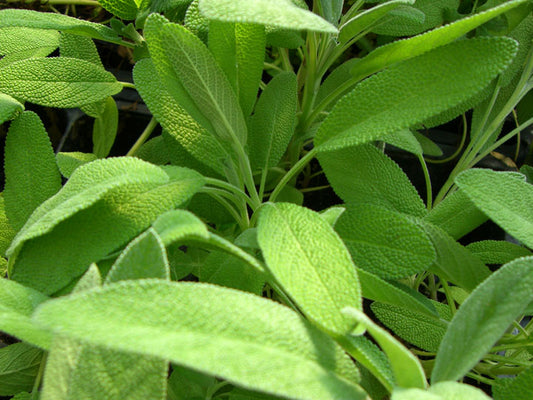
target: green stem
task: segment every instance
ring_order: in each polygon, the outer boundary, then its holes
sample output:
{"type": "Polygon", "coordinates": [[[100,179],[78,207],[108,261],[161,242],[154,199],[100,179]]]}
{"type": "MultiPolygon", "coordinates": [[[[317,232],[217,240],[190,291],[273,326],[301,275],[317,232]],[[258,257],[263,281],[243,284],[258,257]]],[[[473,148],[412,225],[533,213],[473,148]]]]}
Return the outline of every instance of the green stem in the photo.
{"type": "Polygon", "coordinates": [[[467,373],[466,376],[473,379],[491,386],[494,384],[493,380],[489,379],[477,374],[473,373],[467,373]]]}
{"type": "Polygon", "coordinates": [[[300,192],[305,193],[311,192],[318,191],[330,188],[332,186],[328,185],[322,185],[324,186],[319,186],[315,187],[307,188],[300,189],[300,192]]]}
{"type": "Polygon", "coordinates": [[[457,307],[456,309],[455,301],[451,293],[448,283],[444,280],[441,279],[442,287],[444,291],[448,304],[452,314],[454,316],[457,311],[457,307]]]}
{"type": "Polygon", "coordinates": [[[466,141],[468,126],[465,113],[462,115],[463,125],[463,131],[461,141],[457,149],[453,154],[448,157],[444,159],[431,159],[425,158],[427,163],[428,162],[432,164],[441,164],[446,163],[453,160],[454,159],[460,154],[463,148],[466,141]]]}
{"type": "Polygon", "coordinates": [[[133,156],[149,137],[158,124],[157,120],[153,117],[152,118],[148,124],[145,129],[135,143],[125,156],[133,156]]]}
{"type": "Polygon", "coordinates": [[[526,340],[497,346],[494,346],[491,350],[492,352],[496,352],[508,350],[513,349],[521,349],[525,347],[533,347],[533,341],[530,339],[526,340]]]}
{"type": "Polygon", "coordinates": [[[281,191],[290,180],[294,177],[301,172],[301,171],[305,166],[309,162],[314,158],[317,152],[316,148],[314,148],[310,151],[295,164],[283,177],[277,185],[273,191],[270,196],[269,201],[274,202],[277,197],[281,191]]]}
{"type": "Polygon", "coordinates": [[[431,180],[426,162],[422,154],[418,155],[417,155],[423,170],[425,180],[427,196],[427,207],[428,211],[431,211],[432,207],[432,187],[431,180]]]}
{"type": "Polygon", "coordinates": [[[133,83],[127,82],[121,82],[123,81],[119,82],[124,88],[129,88],[136,89],[135,85],[133,83]]]}
{"type": "Polygon", "coordinates": [[[202,193],[206,193],[214,199],[226,209],[232,216],[238,224],[241,231],[247,230],[248,226],[248,221],[244,221],[243,218],[235,209],[220,193],[218,189],[210,188],[204,188],[200,189],[202,193]]]}
{"type": "Polygon", "coordinates": [[[230,192],[245,202],[252,208],[253,204],[251,200],[242,190],[235,186],[229,183],[215,178],[205,177],[206,183],[213,186],[224,189],[230,192]]]}

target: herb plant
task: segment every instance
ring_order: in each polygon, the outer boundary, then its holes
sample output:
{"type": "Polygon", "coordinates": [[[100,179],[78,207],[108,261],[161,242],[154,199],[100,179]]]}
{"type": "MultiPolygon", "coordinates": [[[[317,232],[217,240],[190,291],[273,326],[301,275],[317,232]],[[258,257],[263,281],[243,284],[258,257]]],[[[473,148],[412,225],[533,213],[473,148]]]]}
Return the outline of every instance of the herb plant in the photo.
{"type": "Polygon", "coordinates": [[[309,5],[300,0],[100,0],[101,6],[116,16],[106,25],[58,14],[16,9],[0,9],[0,121],[8,126],[5,148],[5,185],[0,204],[0,269],[0,330],[20,340],[0,349],[0,395],[20,399],[376,399],[530,399],[532,374],[533,228],[531,167],[523,166],[522,173],[473,168],[479,161],[533,124],[530,91],[533,87],[533,2],[527,0],[496,1],[422,0],[363,1],[315,0],[309,5]],[[92,153],[55,152],[39,115],[25,109],[27,103],[59,108],[78,108],[94,119],[92,153]],[[464,141],[450,176],[434,197],[427,160],[439,155],[439,148],[421,132],[460,117],[464,120],[464,141]],[[108,157],[116,137],[120,114],[113,96],[126,87],[137,90],[153,116],[134,146],[122,157],[108,157]],[[120,82],[103,66],[93,40],[130,48],[134,57],[133,82],[120,82]],[[425,175],[425,201],[402,170],[383,150],[389,144],[411,153],[425,175]],[[489,219],[515,238],[515,242],[486,240],[463,246],[457,241],[489,219]],[[302,207],[322,173],[342,202],[325,209],[302,207]],[[501,129],[507,118],[514,117],[516,127],[508,132],[501,129]]]}

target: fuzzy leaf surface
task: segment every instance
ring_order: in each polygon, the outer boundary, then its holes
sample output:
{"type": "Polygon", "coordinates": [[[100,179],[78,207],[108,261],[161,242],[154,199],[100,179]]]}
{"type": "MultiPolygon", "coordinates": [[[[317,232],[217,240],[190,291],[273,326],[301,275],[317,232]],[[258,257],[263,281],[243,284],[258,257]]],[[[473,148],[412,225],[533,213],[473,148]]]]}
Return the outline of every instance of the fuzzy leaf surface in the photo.
{"type": "Polygon", "coordinates": [[[39,349],[22,342],[9,345],[0,349],[0,395],[5,396],[11,396],[23,391],[31,391],[38,372],[43,352],[39,349]]]}
{"type": "Polygon", "coordinates": [[[366,143],[412,126],[464,102],[483,90],[495,77],[509,65],[517,51],[517,44],[514,40],[506,38],[484,38],[458,41],[396,64],[358,84],[355,89],[340,100],[321,125],[316,133],[315,142],[320,151],[329,151],[345,147],[366,143]]]}
{"type": "Polygon", "coordinates": [[[115,100],[110,96],[103,101],[103,109],[101,114],[95,120],[93,128],[93,133],[92,137],[93,141],[93,153],[99,158],[103,158],[109,155],[116,138],[119,120],[119,112],[115,100]]]}
{"type": "Polygon", "coordinates": [[[20,230],[34,210],[46,200],[61,189],[61,178],[49,137],[38,115],[27,110],[13,121],[8,131],[5,148],[5,166],[6,180],[4,192],[5,208],[10,224],[16,231],[20,230]]]}
{"type": "MultiPolygon", "coordinates": [[[[4,256],[6,251],[8,248],[16,233],[10,224],[6,214],[5,207],[5,203],[3,193],[0,196],[0,255],[4,256]]],[[[3,267],[7,267],[7,265],[2,265],[3,267]]],[[[5,274],[0,274],[1,276],[5,276],[5,274]]]]}
{"type": "Polygon", "coordinates": [[[167,282],[159,280],[122,281],[107,287],[48,302],[34,314],[35,320],[51,329],[60,329],[62,334],[118,350],[170,359],[174,363],[208,374],[216,375],[242,387],[297,399],[364,399],[367,395],[353,382],[357,374],[353,364],[330,338],[306,322],[293,311],[271,301],[230,289],[205,284],[167,282]]]}
{"type": "Polygon", "coordinates": [[[71,176],[75,169],[84,164],[88,163],[97,159],[96,155],[92,153],[70,152],[59,152],[56,156],[56,161],[59,169],[62,175],[67,178],[71,176]]]}
{"type": "Polygon", "coordinates": [[[494,400],[504,400],[508,399],[521,400],[528,400],[533,394],[533,367],[531,366],[513,378],[501,378],[497,379],[493,388],[493,392],[494,400]]]}
{"type": "Polygon", "coordinates": [[[24,105],[14,98],[3,93],[0,93],[0,124],[1,124],[11,119],[24,110],[24,105]]]}
{"type": "Polygon", "coordinates": [[[139,5],[144,1],[130,0],[99,0],[100,5],[114,15],[122,19],[127,20],[134,20],[137,16],[139,5]]]}
{"type": "Polygon", "coordinates": [[[533,255],[531,251],[524,247],[507,241],[486,240],[472,243],[466,246],[468,250],[474,254],[486,264],[505,264],[512,261],[517,258],[533,255]]]}
{"type": "Polygon", "coordinates": [[[309,11],[296,6],[292,1],[288,0],[200,0],[199,5],[201,13],[210,19],[230,22],[249,23],[267,25],[282,28],[298,30],[308,30],[318,32],[337,33],[336,27],[317,15],[309,11]]]}
{"type": "Polygon", "coordinates": [[[58,47],[59,43],[59,34],[57,31],[49,30],[34,29],[22,27],[6,27],[0,29],[0,54],[4,56],[0,61],[0,68],[14,61],[20,60],[33,57],[46,57],[58,47]]]}
{"type": "Polygon", "coordinates": [[[261,212],[258,225],[258,241],[268,268],[285,291],[295,302],[306,316],[324,330],[343,335],[353,330],[353,322],[341,313],[342,308],[349,306],[359,309],[362,307],[359,283],[355,267],[344,244],[331,227],[320,215],[308,209],[288,203],[267,204],[261,212]]]}
{"type": "Polygon", "coordinates": [[[37,104],[45,106],[64,108],[73,108],[98,101],[122,91],[122,86],[110,72],[90,62],[74,58],[57,57],[55,58],[36,58],[17,61],[10,64],[1,69],[0,80],[0,91],[17,98],[37,104]]]}
{"type": "Polygon", "coordinates": [[[461,306],[451,322],[439,348],[431,378],[432,383],[444,381],[461,379],[491,348],[504,333],[515,318],[519,317],[533,299],[531,288],[533,284],[533,257],[524,257],[507,264],[494,273],[477,288],[471,294],[461,306]]]}
{"type": "Polygon", "coordinates": [[[418,389],[395,389],[390,400],[461,400],[465,399],[474,400],[488,400],[492,399],[488,396],[480,389],[469,385],[456,382],[440,382],[434,385],[433,385],[426,391],[418,389]]]}

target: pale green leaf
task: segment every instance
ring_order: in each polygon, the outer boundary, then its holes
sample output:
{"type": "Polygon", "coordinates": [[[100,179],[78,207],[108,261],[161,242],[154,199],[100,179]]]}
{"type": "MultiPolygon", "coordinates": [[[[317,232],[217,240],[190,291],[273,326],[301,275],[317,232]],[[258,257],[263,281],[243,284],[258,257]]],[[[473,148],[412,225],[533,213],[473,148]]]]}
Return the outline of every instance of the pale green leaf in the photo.
{"type": "Polygon", "coordinates": [[[127,20],[133,20],[136,18],[138,11],[138,5],[136,0],[98,0],[99,4],[108,11],[114,15],[122,19],[127,20]]]}
{"type": "Polygon", "coordinates": [[[6,180],[4,193],[5,209],[10,224],[16,231],[20,230],[34,210],[46,200],[57,192],[61,187],[61,178],[49,137],[38,115],[27,110],[11,123],[6,140],[5,153],[5,166],[6,180]]]}
{"type": "Polygon", "coordinates": [[[34,58],[14,62],[1,69],[0,80],[0,91],[17,98],[37,104],[45,106],[67,108],[72,108],[91,103],[101,100],[122,90],[122,86],[112,74],[90,62],[74,58],[58,57],[54,58],[34,58]]]}
{"type": "Polygon", "coordinates": [[[15,343],[0,349],[0,396],[11,396],[23,391],[31,391],[33,387],[39,368],[43,354],[41,350],[25,343],[15,343]]]}
{"type": "Polygon", "coordinates": [[[443,152],[440,147],[431,140],[424,135],[416,131],[412,131],[412,133],[416,138],[419,142],[423,150],[423,154],[428,155],[434,157],[439,157],[443,155],[443,152]]]}
{"type": "Polygon", "coordinates": [[[209,236],[207,227],[200,219],[190,212],[183,210],[172,210],[161,215],[153,222],[152,226],[166,247],[174,243],[193,238],[197,238],[200,240],[208,240],[209,236]]]}
{"type": "Polygon", "coordinates": [[[435,261],[436,255],[432,244],[425,232],[407,217],[397,212],[372,204],[350,204],[337,222],[335,229],[346,245],[356,266],[385,279],[400,279],[424,271],[435,261]]]}
{"type": "Polygon", "coordinates": [[[99,269],[97,265],[93,263],[76,284],[72,292],[73,293],[81,292],[87,290],[97,287],[101,286],[103,282],[102,281],[102,276],[99,269]]]}
{"type": "Polygon", "coordinates": [[[333,206],[329,208],[320,212],[321,217],[323,218],[334,228],[340,216],[345,212],[346,208],[341,206],[333,206]]]}
{"type": "Polygon", "coordinates": [[[331,24],[312,12],[302,9],[289,0],[256,0],[252,1],[246,0],[200,0],[200,10],[207,18],[217,20],[229,22],[250,23],[275,26],[275,27],[298,30],[307,30],[319,32],[333,33],[337,33],[337,29],[331,24]]]}
{"type": "Polygon", "coordinates": [[[24,228],[14,240],[9,250],[10,272],[12,278],[48,293],[59,290],[74,278],[81,275],[91,264],[127,242],[147,228],[161,214],[182,205],[203,185],[203,178],[194,171],[177,167],[158,167],[134,158],[125,157],[98,160],[77,168],[68,182],[58,193],[43,204],[34,212],[24,228]],[[50,262],[43,263],[43,254],[50,254],[50,262]],[[85,243],[81,248],[78,243],[85,243]]]}
{"type": "Polygon", "coordinates": [[[24,105],[17,100],[10,96],[0,92],[0,124],[1,124],[15,117],[24,110],[24,105]]]}
{"type": "Polygon", "coordinates": [[[533,185],[518,179],[514,179],[506,173],[482,169],[471,169],[460,174],[456,179],[457,184],[478,208],[502,228],[529,247],[533,247],[533,214],[530,209],[533,202],[533,185]]]}
{"type": "Polygon", "coordinates": [[[108,97],[103,103],[104,107],[102,113],[96,118],[94,122],[92,140],[93,138],[93,153],[99,158],[104,158],[109,154],[114,143],[117,134],[119,115],[117,106],[115,101],[112,97],[108,97]]]}
{"type": "Polygon", "coordinates": [[[4,332],[28,343],[47,350],[50,345],[52,336],[48,330],[41,329],[32,322],[30,316],[36,307],[49,299],[45,295],[30,288],[21,285],[16,282],[4,278],[0,278],[0,331],[4,332]]]}
{"type": "Polygon", "coordinates": [[[531,366],[513,378],[498,378],[492,388],[494,400],[507,400],[511,399],[516,400],[529,400],[533,395],[533,366],[531,366]]]}
{"type": "Polygon", "coordinates": [[[206,43],[208,42],[209,27],[209,20],[204,16],[200,13],[199,6],[199,0],[193,0],[191,4],[188,7],[183,22],[185,27],[196,36],[203,42],[206,43]]]}
{"type": "Polygon", "coordinates": [[[44,29],[66,32],[112,42],[119,42],[119,38],[115,32],[110,28],[104,25],[72,17],[58,13],[47,13],[30,10],[18,9],[5,9],[0,11],[0,28],[9,27],[22,27],[44,29]]]}
{"type": "Polygon", "coordinates": [[[283,156],[294,132],[298,102],[297,89],[297,80],[295,74],[286,72],[276,75],[265,88],[256,106],[254,115],[250,119],[249,127],[250,127],[248,148],[250,161],[253,168],[265,171],[269,168],[275,167],[283,156]]]}
{"type": "Polygon", "coordinates": [[[47,56],[55,50],[59,44],[59,34],[57,31],[26,28],[22,27],[8,27],[6,28],[0,28],[0,55],[4,56],[0,61],[0,68],[10,63],[15,61],[33,57],[43,57],[47,56]]]}
{"type": "Polygon", "coordinates": [[[167,282],[159,280],[127,281],[49,302],[35,313],[35,320],[53,330],[60,330],[62,334],[114,349],[169,359],[174,363],[203,373],[215,375],[239,386],[297,399],[365,399],[366,395],[354,382],[357,376],[355,366],[336,344],[326,335],[307,323],[295,312],[272,301],[231,289],[204,284],[167,282]]]}
{"type": "Polygon", "coordinates": [[[456,382],[440,382],[434,385],[433,385],[426,391],[418,389],[406,389],[397,388],[392,394],[391,400],[488,400],[492,399],[488,396],[480,389],[469,385],[456,382]]]}
{"type": "Polygon", "coordinates": [[[410,215],[422,217],[428,213],[423,202],[408,178],[396,163],[372,145],[343,148],[333,152],[319,153],[318,158],[327,178],[337,195],[347,203],[370,203],[410,215]],[[343,173],[347,170],[358,171],[356,175],[343,173]]]}
{"type": "Polygon", "coordinates": [[[486,264],[505,264],[512,261],[516,258],[533,255],[531,251],[524,247],[507,241],[485,240],[483,241],[475,242],[467,245],[467,249],[475,255],[486,264]]]}
{"type": "Polygon", "coordinates": [[[414,58],[403,61],[359,83],[354,90],[339,101],[316,132],[315,143],[321,152],[370,142],[403,129],[411,127],[464,102],[481,91],[502,71],[507,67],[516,53],[517,45],[514,40],[502,37],[498,38],[482,38],[458,41],[438,48],[414,58]]]}
{"type": "Polygon", "coordinates": [[[75,169],[84,164],[88,163],[97,159],[96,155],[92,153],[70,152],[60,152],[56,154],[56,161],[59,169],[61,173],[64,177],[69,178],[75,170],[75,169]]]}
{"type": "Polygon", "coordinates": [[[346,334],[354,328],[352,322],[341,313],[342,308],[349,306],[361,309],[361,293],[355,267],[344,244],[331,227],[319,214],[305,208],[287,203],[277,203],[264,206],[260,215],[258,225],[258,241],[268,268],[283,289],[307,317],[323,329],[338,335],[346,334]]]}
{"type": "Polygon", "coordinates": [[[391,36],[413,36],[415,32],[419,33],[424,25],[426,18],[425,14],[418,9],[407,5],[401,5],[393,10],[374,27],[373,27],[372,32],[382,35],[391,36]],[[409,33],[413,31],[413,35],[409,33]]]}
{"type": "Polygon", "coordinates": [[[162,135],[151,138],[145,142],[134,155],[138,158],[156,165],[165,165],[170,163],[170,159],[169,150],[166,144],[162,135]]]}
{"type": "Polygon", "coordinates": [[[410,129],[403,129],[398,131],[391,135],[386,135],[383,137],[383,141],[388,144],[413,154],[420,156],[424,153],[421,145],[419,141],[415,136],[410,129]]]}
{"type": "Polygon", "coordinates": [[[502,267],[476,288],[461,306],[455,315],[440,345],[431,378],[431,382],[435,382],[461,379],[492,347],[508,328],[515,318],[519,317],[533,299],[531,291],[533,284],[533,257],[524,257],[516,260],[502,267]]]}

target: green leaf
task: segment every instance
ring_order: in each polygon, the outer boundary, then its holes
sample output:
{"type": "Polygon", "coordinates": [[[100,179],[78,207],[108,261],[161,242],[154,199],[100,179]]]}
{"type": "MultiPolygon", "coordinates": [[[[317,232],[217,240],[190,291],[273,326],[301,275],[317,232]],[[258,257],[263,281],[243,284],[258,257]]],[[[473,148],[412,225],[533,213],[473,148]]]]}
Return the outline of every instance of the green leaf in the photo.
{"type": "Polygon", "coordinates": [[[488,217],[478,209],[468,197],[463,190],[458,190],[449,195],[441,202],[434,207],[424,219],[429,222],[439,227],[456,240],[462,237],[487,221],[488,217]]]}
{"type": "Polygon", "coordinates": [[[419,142],[423,150],[423,154],[428,155],[434,157],[439,157],[443,155],[441,148],[431,140],[424,135],[416,131],[411,131],[416,138],[419,142]]]}
{"type": "Polygon", "coordinates": [[[505,400],[509,399],[518,400],[529,400],[533,395],[533,366],[531,366],[513,378],[500,378],[496,379],[495,383],[492,387],[492,391],[494,400],[505,400]]]}
{"type": "Polygon", "coordinates": [[[383,139],[387,144],[392,145],[398,148],[413,154],[421,156],[423,153],[422,147],[420,143],[414,135],[410,129],[403,129],[396,132],[392,135],[386,135],[383,139]]]}
{"type": "Polygon", "coordinates": [[[265,56],[266,34],[263,25],[251,24],[228,23],[216,21],[211,21],[209,31],[209,49],[222,69],[238,96],[240,106],[245,116],[250,115],[257,99],[258,90],[262,75],[265,56]]]}
{"type": "Polygon", "coordinates": [[[93,153],[99,158],[104,158],[109,154],[115,141],[118,127],[118,109],[115,100],[111,97],[109,97],[105,100],[102,114],[95,119],[92,138],[93,140],[93,153]]]}
{"type": "Polygon", "coordinates": [[[517,258],[533,255],[531,251],[526,248],[510,242],[504,241],[486,240],[484,241],[475,242],[467,245],[467,249],[478,257],[483,262],[487,264],[505,264],[512,261],[517,258]]]}
{"type": "Polygon", "coordinates": [[[283,289],[309,319],[326,331],[338,335],[343,335],[353,330],[352,321],[339,312],[345,307],[350,306],[360,309],[362,306],[360,289],[356,271],[347,249],[328,223],[317,213],[305,208],[288,203],[265,204],[260,215],[258,225],[258,241],[268,268],[283,289]],[[334,259],[335,263],[330,262],[334,259]]]}
{"type": "Polygon", "coordinates": [[[199,0],[193,0],[191,4],[188,7],[183,22],[185,27],[196,36],[203,42],[207,44],[208,40],[209,26],[209,20],[204,16],[200,13],[199,6],[199,0]]]}
{"type": "Polygon", "coordinates": [[[378,48],[362,59],[352,71],[354,81],[356,82],[363,78],[401,61],[418,56],[440,46],[446,45],[461,37],[470,31],[501,14],[529,1],[530,0],[510,0],[499,6],[481,13],[468,17],[417,36],[404,40],[396,41],[390,44],[378,48]]]}
{"type": "Polygon", "coordinates": [[[169,150],[165,143],[164,139],[162,135],[151,138],[145,142],[134,155],[138,158],[156,165],[165,165],[170,163],[170,159],[169,150]]]}
{"type": "Polygon", "coordinates": [[[344,84],[344,83],[352,78],[351,69],[361,60],[358,58],[353,58],[348,60],[333,70],[321,84],[316,97],[315,104],[321,104],[324,99],[328,98],[328,96],[333,96],[332,100],[329,104],[328,111],[335,104],[338,99],[350,91],[350,88],[349,88],[337,93],[338,88],[344,84]]]}
{"type": "Polygon", "coordinates": [[[44,349],[48,349],[51,342],[52,336],[48,330],[41,329],[32,322],[30,317],[35,308],[40,304],[48,300],[48,297],[30,288],[21,285],[16,282],[6,279],[0,277],[0,331],[4,332],[28,343],[44,349]]]}
{"type": "Polygon", "coordinates": [[[160,214],[184,204],[203,184],[203,178],[194,171],[177,167],[158,167],[134,158],[124,157],[98,160],[77,168],[67,184],[55,195],[37,209],[14,240],[8,252],[10,256],[10,277],[47,293],[53,293],[84,272],[88,266],[127,242],[147,228],[160,214]],[[43,263],[43,256],[49,254],[51,263],[43,263]]]}
{"type": "Polygon", "coordinates": [[[469,385],[456,382],[440,382],[428,388],[428,391],[423,391],[419,389],[396,389],[392,394],[391,400],[449,400],[454,399],[461,400],[465,399],[474,400],[490,400],[490,397],[488,396],[480,389],[469,385]]]}
{"type": "Polygon", "coordinates": [[[64,177],[69,178],[75,170],[77,168],[80,166],[95,160],[98,158],[92,153],[70,152],[59,152],[56,156],[56,161],[59,169],[61,173],[64,177]]]}
{"type": "Polygon", "coordinates": [[[338,21],[342,13],[343,6],[344,0],[320,0],[318,4],[319,4],[321,9],[321,13],[325,19],[333,24],[337,24],[338,21]]]}
{"type": "Polygon", "coordinates": [[[320,126],[316,134],[315,143],[321,152],[370,142],[405,128],[411,127],[466,101],[481,91],[502,71],[507,67],[516,53],[517,45],[514,40],[502,37],[498,38],[482,38],[458,41],[396,64],[358,84],[354,90],[340,100],[320,126]]]}
{"type": "Polygon", "coordinates": [[[168,400],[188,400],[196,398],[205,398],[209,396],[210,390],[217,382],[214,377],[197,372],[193,370],[181,367],[177,365],[172,365],[172,373],[168,380],[168,400]]]}
{"type": "Polygon", "coordinates": [[[294,131],[296,120],[296,112],[298,104],[297,87],[297,80],[295,74],[287,72],[278,74],[271,80],[262,93],[249,124],[249,140],[248,144],[249,156],[252,168],[265,171],[277,165],[285,152],[294,131]]]}
{"type": "Polygon", "coordinates": [[[122,86],[112,74],[90,62],[74,58],[58,57],[54,58],[34,58],[14,62],[1,69],[0,82],[0,91],[17,98],[37,104],[45,106],[65,108],[72,108],[91,103],[101,100],[122,90],[122,86]]]}
{"type": "Polygon", "coordinates": [[[0,11],[0,28],[9,27],[22,27],[44,29],[66,32],[111,42],[121,42],[115,31],[108,27],[101,24],[89,22],[82,19],[71,17],[58,13],[47,13],[30,10],[16,9],[5,9],[0,11]]]}
{"type": "Polygon", "coordinates": [[[347,307],[342,311],[345,315],[365,327],[388,357],[394,375],[396,386],[407,388],[424,388],[427,386],[425,374],[418,359],[397,340],[382,328],[375,323],[361,311],[352,307],[347,307]]]}
{"type": "Polygon", "coordinates": [[[4,195],[6,213],[10,224],[16,231],[20,230],[34,210],[46,200],[57,192],[61,187],[61,177],[56,162],[54,152],[47,133],[38,115],[27,110],[11,123],[6,140],[5,153],[5,165],[6,179],[4,195]]]}
{"type": "Polygon", "coordinates": [[[255,24],[270,25],[275,27],[298,30],[308,30],[318,32],[337,33],[336,27],[331,24],[312,12],[303,9],[297,6],[289,0],[256,0],[252,2],[245,0],[200,0],[199,4],[201,13],[210,19],[228,22],[251,23],[255,24]]]}
{"type": "Polygon", "coordinates": [[[456,179],[456,183],[479,209],[500,226],[509,233],[529,247],[533,247],[533,215],[530,210],[533,203],[533,185],[518,179],[514,179],[506,173],[482,169],[471,169],[460,174],[456,179]]]}
{"type": "Polygon", "coordinates": [[[533,257],[526,257],[514,261],[502,267],[483,282],[467,299],[461,306],[455,315],[440,345],[431,378],[432,383],[449,380],[457,380],[462,378],[491,348],[504,333],[515,318],[519,317],[533,299],[530,291],[533,284],[533,257]]]}
{"type": "Polygon", "coordinates": [[[32,400],[32,394],[27,392],[22,392],[20,393],[19,393],[10,400],[32,400]]]}
{"type": "Polygon", "coordinates": [[[319,153],[318,158],[327,178],[337,195],[347,203],[369,203],[410,215],[424,217],[427,213],[425,206],[418,193],[405,174],[396,163],[372,145],[367,145],[340,149],[333,152],[319,153]],[[343,172],[347,170],[357,171],[357,179],[343,172]]]}
{"type": "Polygon", "coordinates": [[[105,283],[106,284],[123,280],[130,280],[148,278],[170,279],[170,272],[164,244],[154,229],[151,228],[133,240],[122,252],[113,265],[106,278],[105,283]]]}
{"type": "Polygon", "coordinates": [[[59,46],[59,35],[58,31],[35,29],[19,27],[0,28],[0,55],[5,55],[0,61],[0,68],[14,61],[20,60],[33,57],[45,57],[52,53],[59,46]]]}
{"type": "Polygon", "coordinates": [[[266,299],[234,290],[205,284],[168,282],[157,280],[119,282],[104,288],[47,302],[34,316],[39,323],[68,336],[113,349],[169,359],[176,364],[225,379],[236,385],[290,398],[307,399],[365,399],[366,395],[354,382],[357,372],[352,362],[330,338],[306,322],[292,310],[266,299]]]}
{"type": "Polygon", "coordinates": [[[201,240],[208,240],[209,234],[207,227],[200,219],[190,212],[183,210],[173,210],[162,214],[153,222],[152,226],[157,233],[164,245],[168,247],[171,244],[193,238],[201,240]]]}
{"type": "Polygon", "coordinates": [[[348,206],[337,222],[335,229],[346,245],[356,266],[385,279],[400,279],[424,271],[435,261],[436,255],[432,244],[425,232],[407,217],[395,211],[371,204],[353,204],[348,206]]]}
{"type": "Polygon", "coordinates": [[[12,97],[2,93],[0,93],[0,124],[1,124],[9,120],[14,118],[21,113],[24,109],[24,105],[17,100],[12,97]]]}
{"type": "Polygon", "coordinates": [[[0,349],[0,396],[11,396],[23,391],[31,391],[33,387],[35,379],[37,375],[43,354],[41,350],[25,343],[16,343],[0,349]]]}
{"type": "Polygon", "coordinates": [[[93,263],[76,284],[72,291],[74,293],[80,292],[91,289],[95,287],[98,287],[102,285],[102,276],[99,269],[97,265],[93,263]]]}
{"type": "Polygon", "coordinates": [[[426,18],[425,14],[417,8],[405,5],[402,5],[393,10],[374,27],[373,27],[372,32],[382,35],[391,36],[413,36],[415,32],[420,33],[426,18]]]}
{"type": "MultiPolygon", "coordinates": [[[[16,232],[10,224],[6,214],[5,207],[5,203],[3,193],[0,196],[0,255],[4,255],[14,237],[16,232]]],[[[5,274],[0,274],[1,278],[5,274]]]]}
{"type": "Polygon", "coordinates": [[[432,272],[442,278],[455,284],[468,291],[471,291],[490,275],[490,271],[479,259],[457,242],[444,231],[438,227],[427,222],[420,220],[418,222],[432,241],[437,255],[435,263],[428,269],[432,272]]]}
{"type": "Polygon", "coordinates": [[[142,1],[132,0],[99,0],[99,4],[108,11],[116,16],[125,20],[134,20],[137,16],[139,8],[138,6],[142,3],[142,1]]]}

